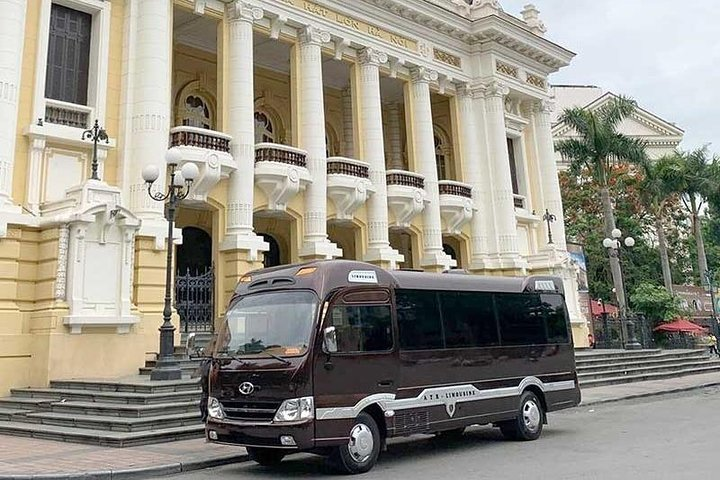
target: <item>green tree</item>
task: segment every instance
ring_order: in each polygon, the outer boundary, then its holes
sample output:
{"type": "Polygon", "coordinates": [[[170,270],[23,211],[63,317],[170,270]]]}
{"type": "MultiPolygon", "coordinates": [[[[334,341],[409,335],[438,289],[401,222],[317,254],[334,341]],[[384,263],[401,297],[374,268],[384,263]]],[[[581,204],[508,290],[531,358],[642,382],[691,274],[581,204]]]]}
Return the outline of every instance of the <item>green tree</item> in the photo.
{"type": "Polygon", "coordinates": [[[642,313],[656,324],[667,321],[671,321],[680,314],[680,308],[678,300],[664,288],[650,283],[642,283],[635,289],[630,298],[634,311],[642,313]]]}
{"type": "Polygon", "coordinates": [[[680,181],[673,173],[676,160],[675,156],[665,156],[654,162],[646,161],[641,166],[641,178],[638,185],[639,197],[643,205],[654,218],[655,233],[657,238],[664,284],[667,291],[671,294],[673,293],[673,277],[669,257],[666,229],[668,206],[675,197],[675,193],[679,191],[681,187],[680,181]]]}
{"type": "MultiPolygon", "coordinates": [[[[614,168],[617,164],[627,162],[641,164],[646,160],[645,150],[646,144],[641,140],[631,138],[617,131],[619,124],[636,109],[636,102],[626,97],[616,97],[595,112],[584,108],[571,108],[564,111],[559,120],[574,130],[576,137],[558,141],[555,148],[570,164],[570,174],[579,175],[584,169],[589,172],[601,201],[605,233],[609,238],[616,227],[616,222],[609,188],[614,168]]],[[[627,308],[619,259],[610,258],[611,273],[621,311],[627,308]]]]}
{"type": "Polygon", "coordinates": [[[708,269],[708,263],[704,240],[702,220],[702,214],[706,200],[714,197],[718,189],[718,178],[713,176],[719,161],[717,157],[710,159],[707,147],[703,147],[693,151],[679,154],[674,157],[667,167],[667,174],[675,177],[679,193],[682,197],[683,204],[690,216],[697,258],[697,269],[695,273],[695,279],[699,278],[701,284],[705,284],[704,274],[708,269]]]}

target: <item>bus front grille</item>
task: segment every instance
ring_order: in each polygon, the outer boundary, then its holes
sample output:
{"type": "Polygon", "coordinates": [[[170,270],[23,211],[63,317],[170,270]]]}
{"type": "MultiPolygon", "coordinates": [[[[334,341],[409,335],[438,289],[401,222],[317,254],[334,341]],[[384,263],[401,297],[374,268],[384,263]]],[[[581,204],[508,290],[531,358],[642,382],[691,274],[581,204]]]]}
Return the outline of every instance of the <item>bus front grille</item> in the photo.
{"type": "Polygon", "coordinates": [[[276,412],[280,405],[280,402],[261,402],[239,401],[226,401],[221,402],[226,415],[229,419],[245,421],[272,421],[276,412]]]}

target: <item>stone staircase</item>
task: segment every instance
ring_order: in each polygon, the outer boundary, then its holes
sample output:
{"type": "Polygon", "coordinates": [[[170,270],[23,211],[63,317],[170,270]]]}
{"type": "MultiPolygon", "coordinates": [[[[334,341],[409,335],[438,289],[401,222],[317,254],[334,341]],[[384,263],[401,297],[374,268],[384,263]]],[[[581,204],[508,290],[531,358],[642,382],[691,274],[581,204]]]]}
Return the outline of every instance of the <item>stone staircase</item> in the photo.
{"type": "Polygon", "coordinates": [[[663,379],[703,373],[720,372],[720,359],[714,358],[709,358],[705,350],[640,350],[636,351],[614,350],[588,350],[576,352],[576,362],[579,382],[581,388],[588,388],[609,385],[663,379]]]}
{"type": "Polygon", "coordinates": [[[137,376],[114,380],[72,380],[52,381],[48,388],[22,388],[12,389],[10,397],[0,399],[0,434],[4,434],[116,447],[124,447],[202,437],[204,430],[198,409],[201,393],[199,378],[191,378],[199,364],[199,359],[189,360],[180,346],[176,351],[176,356],[184,372],[182,380],[155,382],[150,380],[149,374],[156,360],[148,361],[137,376]]]}

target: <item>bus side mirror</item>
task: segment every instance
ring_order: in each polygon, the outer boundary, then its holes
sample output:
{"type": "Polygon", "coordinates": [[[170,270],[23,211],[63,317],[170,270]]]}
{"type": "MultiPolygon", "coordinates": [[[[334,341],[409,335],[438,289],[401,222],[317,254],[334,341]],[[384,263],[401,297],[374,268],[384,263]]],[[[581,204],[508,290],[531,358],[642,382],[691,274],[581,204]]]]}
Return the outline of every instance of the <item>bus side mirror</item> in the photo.
{"type": "Polygon", "coordinates": [[[324,329],[324,347],[327,353],[335,353],[338,351],[337,342],[336,328],[334,326],[330,326],[324,329]]]}

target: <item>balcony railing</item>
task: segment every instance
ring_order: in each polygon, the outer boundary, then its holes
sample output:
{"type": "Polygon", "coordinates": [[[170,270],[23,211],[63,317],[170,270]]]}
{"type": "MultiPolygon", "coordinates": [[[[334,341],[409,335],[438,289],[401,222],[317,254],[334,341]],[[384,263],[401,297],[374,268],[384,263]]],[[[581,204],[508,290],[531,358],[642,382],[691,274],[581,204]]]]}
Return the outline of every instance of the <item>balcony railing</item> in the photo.
{"type": "Polygon", "coordinates": [[[305,151],[292,147],[280,144],[268,143],[260,143],[255,146],[255,162],[274,162],[307,168],[307,154],[305,151]]]}
{"type": "Polygon", "coordinates": [[[472,187],[468,185],[459,182],[449,181],[439,181],[439,195],[452,195],[461,197],[466,198],[472,198],[472,187]]]}
{"type": "Polygon", "coordinates": [[[515,194],[513,196],[514,203],[514,207],[520,209],[525,209],[526,207],[526,199],[524,196],[515,194]]]}
{"type": "Polygon", "coordinates": [[[193,127],[183,126],[170,129],[170,147],[184,146],[188,146],[218,151],[226,153],[230,153],[230,141],[231,137],[220,132],[193,127]]]}
{"type": "Polygon", "coordinates": [[[89,128],[90,118],[93,109],[90,107],[50,99],[46,99],[45,110],[45,116],[44,121],[48,123],[84,129],[89,128]]]}
{"type": "Polygon", "coordinates": [[[424,176],[411,172],[399,170],[387,170],[387,185],[395,185],[411,187],[420,189],[424,189],[424,176]]]}
{"type": "Polygon", "coordinates": [[[340,157],[332,157],[327,159],[327,174],[331,175],[335,174],[352,176],[367,179],[369,178],[369,167],[366,163],[351,159],[340,157]]]}

